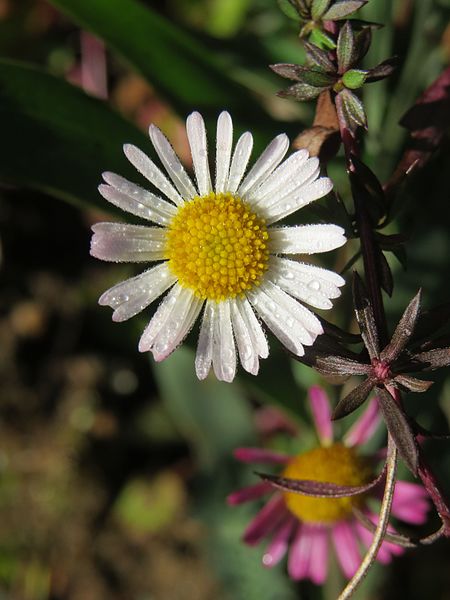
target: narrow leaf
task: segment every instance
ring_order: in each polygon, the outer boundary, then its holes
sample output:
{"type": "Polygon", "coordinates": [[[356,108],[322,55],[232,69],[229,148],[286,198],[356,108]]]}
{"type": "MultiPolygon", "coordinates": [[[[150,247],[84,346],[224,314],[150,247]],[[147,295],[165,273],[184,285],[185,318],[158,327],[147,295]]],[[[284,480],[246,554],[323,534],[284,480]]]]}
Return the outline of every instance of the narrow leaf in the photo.
{"type": "Polygon", "coordinates": [[[430,370],[435,370],[439,368],[450,366],[450,348],[438,348],[427,351],[419,353],[414,356],[414,361],[418,361],[421,365],[420,364],[420,369],[425,371],[430,370]]]}
{"type": "Polygon", "coordinates": [[[421,303],[421,289],[418,292],[410,302],[400,320],[388,345],[381,353],[380,358],[390,363],[398,357],[410,339],[414,331],[415,326],[420,313],[421,303]]]}
{"type": "Polygon", "coordinates": [[[420,393],[425,392],[433,385],[433,382],[419,379],[408,375],[403,374],[395,377],[393,381],[398,384],[403,388],[409,391],[416,392],[420,393]]]}
{"type": "Polygon", "coordinates": [[[376,384],[372,378],[368,377],[348,394],[344,398],[339,401],[333,412],[332,419],[337,420],[342,418],[350,414],[362,405],[376,384]]]}
{"type": "Polygon", "coordinates": [[[375,319],[372,308],[363,283],[357,272],[355,271],[353,281],[353,299],[356,316],[361,332],[362,337],[369,354],[370,359],[379,358],[379,342],[375,319]]]}
{"type": "Polygon", "coordinates": [[[314,0],[312,1],[311,10],[311,15],[314,20],[319,20],[326,11],[331,1],[332,0],[314,0]]]}
{"type": "Polygon", "coordinates": [[[303,495],[326,498],[340,498],[358,495],[366,492],[378,485],[385,478],[385,466],[380,474],[373,480],[363,485],[357,486],[342,485],[330,482],[324,482],[309,480],[300,480],[261,473],[257,473],[263,480],[269,482],[275,487],[288,492],[298,493],[303,495]]]}
{"type": "Polygon", "coordinates": [[[301,18],[299,12],[290,0],[278,0],[278,4],[282,12],[289,18],[296,21],[300,21],[301,18]]]}
{"type": "Polygon", "coordinates": [[[342,1],[334,3],[330,8],[323,16],[323,20],[338,20],[343,19],[347,17],[359,9],[366,4],[368,0],[342,0],[342,1]]]}
{"type": "Polygon", "coordinates": [[[304,45],[306,53],[307,60],[320,67],[327,72],[332,73],[336,72],[336,68],[331,59],[329,58],[328,53],[315,45],[307,41],[304,41],[304,45]]]}
{"type": "Polygon", "coordinates": [[[345,73],[347,70],[353,66],[355,58],[355,38],[351,24],[348,20],[341,29],[338,36],[337,45],[338,72],[341,74],[345,73]]]}
{"type": "Polygon", "coordinates": [[[398,57],[391,57],[368,71],[366,79],[367,82],[375,82],[383,79],[389,76],[396,70],[398,63],[398,57]]]}
{"type": "Polygon", "coordinates": [[[288,79],[296,81],[300,81],[298,74],[302,69],[300,65],[289,63],[278,63],[276,64],[269,65],[270,69],[280,76],[288,79]]]}
{"type": "Polygon", "coordinates": [[[384,254],[378,246],[376,254],[377,267],[380,279],[380,284],[383,290],[390,296],[392,296],[393,290],[394,282],[390,266],[384,254]]]}
{"type": "Polygon", "coordinates": [[[332,50],[336,49],[336,45],[332,37],[327,34],[323,31],[317,28],[314,28],[310,35],[310,41],[315,44],[320,48],[332,50]]]}
{"type": "Polygon", "coordinates": [[[418,450],[414,435],[406,415],[403,410],[395,401],[388,391],[381,387],[378,393],[379,399],[379,405],[389,432],[393,439],[399,452],[405,463],[415,476],[417,472],[418,462],[418,450]]]}
{"type": "Polygon", "coordinates": [[[302,83],[298,83],[284,90],[277,92],[277,96],[284,98],[292,97],[299,101],[306,101],[311,100],[317,97],[321,92],[325,88],[320,88],[312,86],[302,83]]]}
{"type": "Polygon", "coordinates": [[[348,89],[345,89],[339,93],[340,98],[342,96],[343,106],[347,121],[350,125],[351,130],[354,131],[359,126],[366,128],[367,126],[367,119],[362,101],[348,89]]]}
{"type": "Polygon", "coordinates": [[[366,375],[370,370],[370,366],[360,362],[339,356],[328,355],[317,359],[315,367],[325,374],[341,376],[344,375],[366,375]]]}

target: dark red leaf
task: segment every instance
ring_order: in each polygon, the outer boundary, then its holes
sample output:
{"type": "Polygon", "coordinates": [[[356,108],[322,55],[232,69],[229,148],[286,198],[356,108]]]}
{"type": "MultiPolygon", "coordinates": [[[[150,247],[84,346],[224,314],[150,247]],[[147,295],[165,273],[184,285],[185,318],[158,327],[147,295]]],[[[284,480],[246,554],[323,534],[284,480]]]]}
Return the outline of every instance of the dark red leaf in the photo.
{"type": "Polygon", "coordinates": [[[379,358],[379,342],[377,330],[372,307],[364,285],[359,275],[355,271],[353,281],[353,297],[356,316],[360,329],[362,337],[369,354],[370,359],[379,358]]]}
{"type": "Polygon", "coordinates": [[[348,394],[344,398],[339,401],[333,412],[332,417],[333,420],[337,420],[346,416],[361,406],[375,386],[375,381],[368,377],[348,394]]]}
{"type": "Polygon", "coordinates": [[[380,474],[373,480],[360,486],[349,486],[328,482],[323,482],[308,480],[299,480],[260,473],[256,473],[264,480],[284,491],[298,493],[303,495],[326,498],[339,498],[352,496],[367,492],[379,484],[385,476],[385,466],[380,474]]]}
{"type": "Polygon", "coordinates": [[[414,434],[411,427],[407,416],[388,391],[381,387],[378,392],[379,400],[379,406],[382,413],[388,430],[397,447],[399,453],[410,470],[416,476],[418,465],[418,449],[414,434]]]}
{"type": "Polygon", "coordinates": [[[402,316],[396,328],[389,344],[385,347],[381,353],[380,358],[389,363],[396,359],[401,353],[412,336],[414,331],[415,326],[419,316],[421,307],[421,297],[422,293],[421,288],[410,302],[402,316]]]}

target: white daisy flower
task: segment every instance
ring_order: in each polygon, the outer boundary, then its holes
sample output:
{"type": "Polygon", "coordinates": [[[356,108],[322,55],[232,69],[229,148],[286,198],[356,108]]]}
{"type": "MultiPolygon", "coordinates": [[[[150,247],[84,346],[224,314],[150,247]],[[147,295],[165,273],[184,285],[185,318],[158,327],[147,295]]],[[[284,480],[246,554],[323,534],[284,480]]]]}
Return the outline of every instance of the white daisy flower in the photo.
{"type": "Polygon", "coordinates": [[[277,225],[280,220],[331,191],[332,183],[328,177],[319,177],[319,160],[309,157],[306,150],[298,151],[282,162],[290,144],[286,134],[278,135],[268,146],[249,171],[245,174],[253,143],[252,135],[247,132],[240,137],[233,152],[233,127],[229,112],[221,112],[217,122],[215,182],[213,187],[209,168],[205,125],[200,113],[194,112],[187,118],[187,130],[197,185],[189,177],[169,142],[157,127],[150,125],[149,134],[157,154],[169,177],[147,156],[134,145],[124,145],[124,152],[131,163],[166,199],[108,171],[102,175],[106,183],[100,185],[99,190],[103,197],[120,208],[155,224],[151,226],[99,222],[94,227],[90,254],[105,261],[158,263],[141,274],[116,285],[101,295],[99,303],[114,308],[113,321],[124,321],[137,314],[169,289],[139,341],[139,351],[151,351],[156,361],[164,360],[181,344],[203,309],[195,366],[198,378],[205,379],[212,365],[218,379],[232,382],[236,371],[237,353],[244,369],[256,375],[259,368],[259,358],[267,358],[269,350],[260,319],[288,349],[298,356],[323,332],[320,321],[303,303],[321,309],[331,309],[331,299],[337,298],[344,280],[334,272],[297,261],[288,255],[321,253],[335,249],[345,244],[344,229],[332,224],[322,224],[282,227],[277,225]]]}

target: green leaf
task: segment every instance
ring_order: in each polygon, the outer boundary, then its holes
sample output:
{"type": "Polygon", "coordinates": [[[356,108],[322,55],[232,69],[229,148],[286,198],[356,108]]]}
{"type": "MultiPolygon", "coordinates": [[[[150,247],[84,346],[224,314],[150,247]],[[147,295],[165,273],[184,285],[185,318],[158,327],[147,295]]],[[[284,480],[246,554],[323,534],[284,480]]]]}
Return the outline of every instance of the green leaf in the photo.
{"type": "Polygon", "coordinates": [[[311,69],[302,69],[302,71],[298,73],[298,77],[300,81],[311,86],[321,88],[325,88],[334,84],[336,80],[335,76],[327,74],[322,71],[311,69]]]}
{"type": "Polygon", "coordinates": [[[311,8],[311,15],[315,21],[321,18],[322,16],[326,11],[330,3],[330,0],[313,0],[311,8]]]}
{"type": "Polygon", "coordinates": [[[55,197],[77,203],[105,208],[105,203],[96,190],[103,170],[115,171],[126,177],[136,177],[136,172],[122,153],[122,146],[125,141],[135,144],[149,153],[151,146],[146,136],[112,110],[103,102],[87,95],[79,89],[41,70],[21,64],[0,61],[0,118],[2,125],[2,141],[0,153],[0,180],[4,183],[28,187],[47,193],[55,197]]]}
{"type": "Polygon", "coordinates": [[[109,47],[116,51],[139,72],[184,115],[197,108],[206,116],[217,118],[218,107],[227,107],[236,121],[261,128],[259,124],[266,114],[255,101],[248,88],[233,80],[230,75],[230,65],[204,44],[157,13],[136,0],[83,0],[51,0],[52,4],[60,9],[81,26],[91,31],[105,41],[109,47]]]}
{"type": "Polygon", "coordinates": [[[336,20],[343,19],[350,15],[360,8],[366,4],[368,0],[342,0],[342,1],[334,3],[330,8],[323,16],[323,20],[336,20]]]}
{"type": "Polygon", "coordinates": [[[300,21],[302,19],[301,18],[298,12],[292,3],[288,0],[278,0],[278,4],[282,12],[289,18],[296,21],[300,21]]]}
{"type": "Polygon", "coordinates": [[[328,35],[316,27],[311,33],[309,38],[311,42],[318,46],[319,48],[332,50],[336,48],[336,45],[333,39],[328,35]]]}
{"type": "Polygon", "coordinates": [[[357,89],[361,87],[364,83],[368,72],[362,70],[356,69],[352,69],[343,74],[342,80],[345,86],[350,89],[357,89]]]}
{"type": "Polygon", "coordinates": [[[344,122],[346,128],[354,132],[359,126],[366,127],[366,117],[363,104],[360,99],[353,94],[350,90],[344,89],[337,95],[335,99],[339,120],[344,122]]]}
{"type": "Polygon", "coordinates": [[[337,56],[339,69],[339,73],[344,73],[353,66],[355,57],[355,39],[351,24],[347,21],[342,28],[339,33],[337,44],[337,56]]]}

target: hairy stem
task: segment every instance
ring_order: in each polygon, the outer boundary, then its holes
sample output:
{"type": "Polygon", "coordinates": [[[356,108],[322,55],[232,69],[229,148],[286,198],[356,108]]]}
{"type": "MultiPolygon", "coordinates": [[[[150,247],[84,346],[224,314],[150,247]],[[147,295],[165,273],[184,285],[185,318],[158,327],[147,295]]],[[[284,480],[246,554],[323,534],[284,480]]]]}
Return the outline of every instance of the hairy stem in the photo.
{"type": "Polygon", "coordinates": [[[388,445],[387,462],[386,481],[382,503],[379,516],[379,521],[371,544],[366,554],[357,571],[340,595],[338,600],[345,600],[351,597],[362,582],[376,558],[379,549],[384,539],[388,524],[395,486],[397,465],[397,457],[398,453],[395,445],[390,435],[388,435],[388,445]]]}

